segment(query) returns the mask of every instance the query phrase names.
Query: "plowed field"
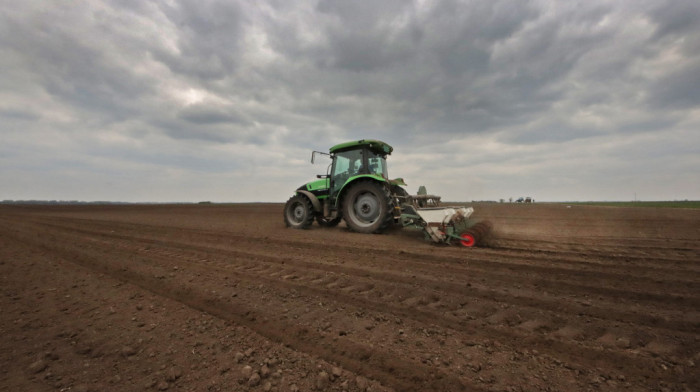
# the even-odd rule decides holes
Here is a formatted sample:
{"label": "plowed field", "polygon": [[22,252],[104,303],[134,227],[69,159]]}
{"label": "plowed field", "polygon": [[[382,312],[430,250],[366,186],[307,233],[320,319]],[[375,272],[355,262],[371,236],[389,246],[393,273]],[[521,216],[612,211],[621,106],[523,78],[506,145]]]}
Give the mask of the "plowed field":
{"label": "plowed field", "polygon": [[42,206],[0,206],[0,389],[10,391],[122,391],[153,390],[196,391],[391,391],[700,391],[700,210],[594,207],[555,205],[475,204],[475,216],[492,221],[495,233],[486,247],[472,249],[426,243],[421,232],[403,229],[376,236],[352,233],[342,224],[335,228],[285,229],[280,204],[242,205]]}

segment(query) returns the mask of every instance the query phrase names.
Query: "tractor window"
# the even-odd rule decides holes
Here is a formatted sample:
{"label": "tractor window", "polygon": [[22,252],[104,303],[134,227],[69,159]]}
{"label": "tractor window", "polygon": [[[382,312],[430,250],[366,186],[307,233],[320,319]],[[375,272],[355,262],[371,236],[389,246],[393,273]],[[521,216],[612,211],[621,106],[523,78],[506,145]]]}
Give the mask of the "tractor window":
{"label": "tractor window", "polygon": [[335,194],[345,183],[350,177],[359,174],[362,169],[362,150],[351,150],[337,153],[335,156],[333,166],[331,178],[332,186],[332,193]]}
{"label": "tractor window", "polygon": [[335,162],[332,175],[334,176],[343,174],[354,175],[358,174],[362,169],[362,150],[352,150],[341,152],[336,154],[335,158]]}
{"label": "tractor window", "polygon": [[341,173],[345,173],[348,172],[350,160],[347,157],[339,155],[336,158],[335,162],[335,166],[333,172],[334,176]]}
{"label": "tractor window", "polygon": [[369,172],[375,174],[379,175],[385,178],[388,178],[388,172],[386,162],[384,156],[378,155],[371,152],[368,159],[369,167]]}

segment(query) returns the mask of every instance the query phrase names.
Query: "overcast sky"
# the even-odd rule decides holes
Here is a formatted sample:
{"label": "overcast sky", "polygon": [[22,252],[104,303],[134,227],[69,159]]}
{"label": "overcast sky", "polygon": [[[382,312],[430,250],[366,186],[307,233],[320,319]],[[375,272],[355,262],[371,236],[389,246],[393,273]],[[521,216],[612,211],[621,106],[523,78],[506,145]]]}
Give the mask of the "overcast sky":
{"label": "overcast sky", "polygon": [[659,200],[700,199],[700,3],[696,0],[630,1],[287,1],[146,1],[140,0],[90,1],[0,0],[0,199],[40,199],[138,201],[286,201],[296,187],[327,171],[325,162],[310,165],[310,153],[345,141],[366,138],[381,139],[395,147],[389,159],[389,176],[404,177],[412,194],[421,184],[445,200],[464,201],[529,196],[542,201],[591,200]]}

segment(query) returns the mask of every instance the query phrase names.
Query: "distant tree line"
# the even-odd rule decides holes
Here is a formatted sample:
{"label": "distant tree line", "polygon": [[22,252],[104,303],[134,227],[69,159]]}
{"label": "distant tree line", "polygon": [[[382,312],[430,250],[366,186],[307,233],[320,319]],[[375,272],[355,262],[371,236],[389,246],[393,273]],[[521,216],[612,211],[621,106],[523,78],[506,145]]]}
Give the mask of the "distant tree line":
{"label": "distant tree line", "polygon": [[90,201],[68,200],[2,200],[0,204],[20,204],[43,205],[70,205],[93,204],[97,204],[101,205],[106,204],[113,204],[117,205],[126,204],[133,204],[126,202],[100,201]]}

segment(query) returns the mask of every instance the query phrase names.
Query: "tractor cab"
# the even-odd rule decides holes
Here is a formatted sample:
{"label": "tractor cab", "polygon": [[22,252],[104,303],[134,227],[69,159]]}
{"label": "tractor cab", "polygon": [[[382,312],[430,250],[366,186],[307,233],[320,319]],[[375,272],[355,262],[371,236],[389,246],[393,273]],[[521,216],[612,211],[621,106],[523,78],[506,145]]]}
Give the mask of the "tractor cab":
{"label": "tractor cab", "polygon": [[331,148],[330,150],[332,161],[329,178],[329,197],[332,202],[335,202],[341,191],[348,182],[363,176],[368,176],[379,181],[388,181],[388,171],[386,157],[393,150],[392,147],[382,142],[371,140],[361,140],[359,141],[340,144]]}

